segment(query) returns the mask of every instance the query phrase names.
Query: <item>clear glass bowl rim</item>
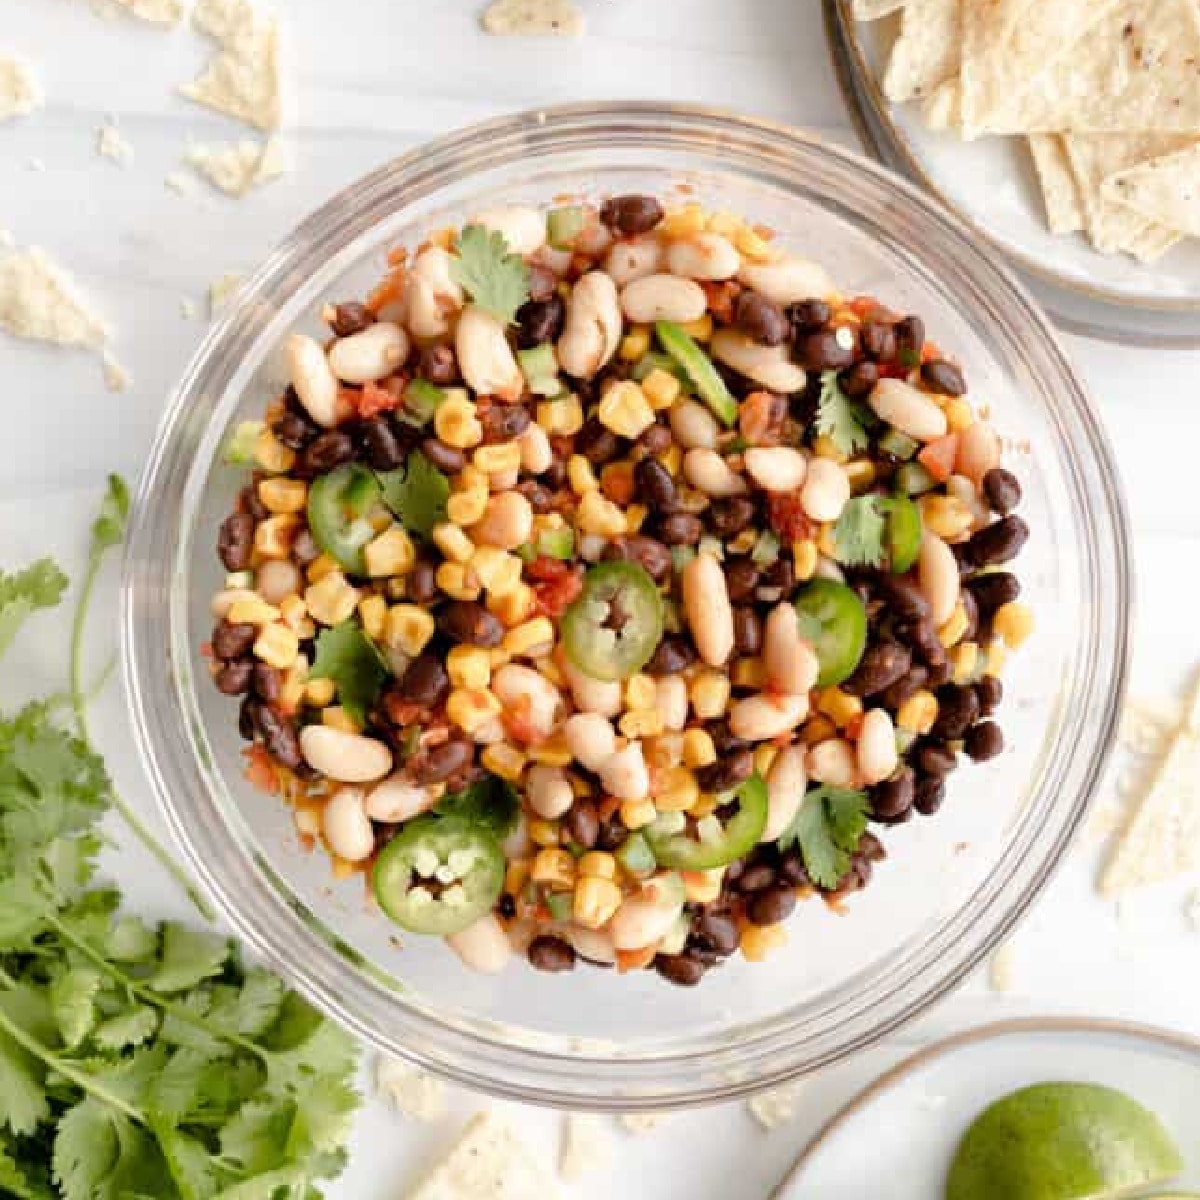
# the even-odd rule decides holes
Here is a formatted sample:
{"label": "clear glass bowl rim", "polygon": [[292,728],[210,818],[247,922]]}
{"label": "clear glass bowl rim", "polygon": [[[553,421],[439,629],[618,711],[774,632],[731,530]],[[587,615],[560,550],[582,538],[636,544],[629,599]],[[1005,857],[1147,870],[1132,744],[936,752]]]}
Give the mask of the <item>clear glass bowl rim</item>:
{"label": "clear glass bowl rim", "polygon": [[[121,619],[124,675],[137,741],[161,809],[193,871],[239,936],[314,1003],[378,1050],[396,1054],[466,1086],[524,1102],[615,1111],[649,1110],[716,1102],[771,1086],[840,1060],[912,1020],[958,985],[1007,934],[1045,886],[1080,825],[1112,744],[1128,669],[1132,583],[1127,512],[1112,451],[1088,396],[1046,319],[1014,277],[979,246],[968,227],[900,178],[859,156],[791,128],[701,106],[620,103],[559,106],[497,118],[432,141],[388,163],[330,200],[287,237],[244,284],[197,351],[170,400],[140,481],[126,553]],[[193,657],[173,580],[196,498],[186,491],[197,433],[227,406],[229,382],[240,361],[274,331],[277,310],[332,256],[352,260],[354,247],[382,217],[475,171],[495,168],[521,155],[551,156],[591,148],[657,149],[720,157],[720,166],[785,184],[809,167],[875,196],[922,228],[921,255],[980,307],[1044,393],[1052,394],[1066,480],[1075,501],[1088,580],[1106,580],[1105,604],[1088,604],[1080,656],[1085,702],[1066,715],[1054,768],[1032,801],[1045,817],[1022,845],[1011,844],[970,903],[939,924],[890,977],[878,979],[842,1016],[825,1009],[811,1020],[769,1021],[736,1044],[737,1071],[713,1073],[710,1040],[692,1050],[624,1057],[579,1046],[538,1052],[429,1015],[371,978],[371,970],[299,905],[253,847],[243,846],[227,831],[189,725],[197,716],[186,704]],[[347,974],[348,957],[363,970]]]}

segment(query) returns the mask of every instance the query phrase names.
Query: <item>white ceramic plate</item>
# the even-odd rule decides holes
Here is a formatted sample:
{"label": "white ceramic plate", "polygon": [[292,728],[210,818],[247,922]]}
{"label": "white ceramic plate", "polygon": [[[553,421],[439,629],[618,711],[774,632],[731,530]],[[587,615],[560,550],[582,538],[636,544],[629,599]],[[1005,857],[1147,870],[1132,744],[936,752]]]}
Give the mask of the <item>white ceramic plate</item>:
{"label": "white ceramic plate", "polygon": [[1020,1087],[1047,1081],[1083,1081],[1118,1087],[1158,1114],[1187,1159],[1187,1171],[1178,1182],[1181,1191],[1200,1187],[1200,1041],[1163,1031],[1127,1024],[1064,1020],[1016,1021],[987,1026],[933,1045],[897,1066],[855,1098],[816,1135],[772,1200],[878,1200],[885,1180],[887,1200],[935,1200],[942,1195],[946,1173],[957,1143],[973,1119],[989,1104]]}

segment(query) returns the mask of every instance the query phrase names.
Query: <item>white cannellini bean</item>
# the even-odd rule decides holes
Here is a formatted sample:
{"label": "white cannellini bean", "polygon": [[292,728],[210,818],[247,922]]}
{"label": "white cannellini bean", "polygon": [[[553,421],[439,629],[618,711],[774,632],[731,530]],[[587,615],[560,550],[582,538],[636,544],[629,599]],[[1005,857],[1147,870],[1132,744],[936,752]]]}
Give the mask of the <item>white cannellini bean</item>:
{"label": "white cannellini bean", "polygon": [[662,939],[671,929],[682,911],[682,904],[666,904],[658,899],[635,894],[623,902],[612,918],[610,929],[613,945],[617,950],[632,951],[650,946]]}
{"label": "white cannellini bean", "polygon": [[507,709],[527,701],[527,718],[533,729],[542,736],[547,736],[555,729],[565,701],[558,688],[536,669],[508,662],[492,675],[491,689]]}
{"label": "white cannellini bean", "polygon": [[285,353],[289,378],[303,407],[318,425],[330,428],[337,423],[338,411],[339,385],[321,345],[312,338],[295,332],[286,340]]}
{"label": "white cannellini bean", "polygon": [[405,324],[414,336],[424,339],[443,337],[450,332],[454,320],[464,306],[465,298],[463,291],[452,275],[453,256],[441,246],[430,246],[420,252],[414,261],[406,283],[404,303]]}
{"label": "white cannellini bean", "polygon": [[548,820],[555,820],[567,812],[573,804],[574,794],[570,783],[561,769],[538,763],[530,769],[526,778],[525,793],[529,803],[538,816]]}
{"label": "white cannellini bean", "polygon": [[604,930],[592,930],[576,924],[570,924],[562,929],[562,935],[581,957],[595,963],[614,965],[616,959],[615,948],[613,944],[611,934]]}
{"label": "white cannellini bean", "polygon": [[744,263],[736,276],[740,282],[777,304],[784,305],[807,299],[826,299],[836,294],[836,288],[831,277],[824,267],[812,261],[793,257],[782,257],[769,263]]}
{"label": "white cannellini bean", "polygon": [[661,718],[665,729],[669,731],[682,731],[687,721],[689,699],[686,682],[678,675],[662,676],[656,680],[655,707]]}
{"label": "white cannellini bean", "polygon": [[328,351],[329,363],[335,374],[342,381],[353,384],[360,384],[377,381],[394,372],[405,362],[409,354],[410,344],[407,333],[398,325],[390,322],[378,321],[361,332],[335,341]]}
{"label": "white cannellini bean", "polygon": [[471,529],[471,536],[477,544],[487,545],[505,550],[515,549],[528,541],[532,530],[533,514],[529,500],[518,491],[505,491],[493,495],[488,499],[483,517]]}
{"label": "white cannellini bean", "polygon": [[955,466],[958,473],[966,477],[978,486],[987,472],[1000,465],[1001,457],[1000,439],[993,427],[985,421],[976,421],[961,433],[957,450]]}
{"label": "white cannellini bean", "polygon": [[511,253],[524,257],[532,255],[542,247],[547,238],[546,219],[538,209],[527,206],[508,206],[486,210],[475,215],[468,223],[482,226],[503,236]]}
{"label": "white cannellini bean", "polygon": [[800,487],[804,481],[807,473],[807,460],[800,452],[790,447],[779,446],[775,447],[751,447],[744,452],[743,459],[746,470],[762,489],[771,492],[790,492]]}
{"label": "white cannellini bean", "polygon": [[868,786],[880,783],[892,774],[899,762],[894,725],[891,717],[885,709],[875,708],[867,711],[864,715],[856,750],[858,772],[862,782]]}
{"label": "white cannellini bean", "polygon": [[801,492],[801,503],[806,513],[811,519],[822,523],[836,521],[852,496],[849,479],[841,465],[830,459],[815,457],[808,464],[807,476]]}
{"label": "white cannellini bean", "polygon": [[820,669],[817,657],[812,647],[801,637],[796,610],[790,602],[782,601],[769,614],[765,623],[762,654],[764,667],[770,683],[776,690],[788,693],[805,694],[815,686]]}
{"label": "white cannellini bean", "polygon": [[761,840],[765,842],[775,841],[781,836],[795,817],[803,801],[807,786],[806,749],[800,745],[792,745],[781,750],[772,763],[767,775],[768,805],[768,817]]}
{"label": "white cannellini bean", "polygon": [[668,274],[659,273],[638,279],[626,285],[620,292],[621,306],[627,318],[633,323],[650,324],[662,320],[686,323],[701,319],[707,308],[707,298],[702,288],[695,281]]}
{"label": "white cannellini bean", "polygon": [[843,738],[830,738],[811,747],[808,752],[807,769],[810,779],[833,786],[849,788],[854,787],[858,779],[857,761],[853,744]]}
{"label": "white cannellini bean", "polygon": [[543,428],[532,421],[518,438],[521,455],[521,467],[525,472],[535,475],[541,474],[550,468],[553,462],[553,451],[547,434]]}
{"label": "white cannellini bean", "polygon": [[701,551],[685,565],[681,579],[684,614],[701,657],[709,666],[722,666],[728,659],[734,647],[733,611],[729,598],[725,573],[715,556]]}
{"label": "white cannellini bean", "polygon": [[437,800],[429,789],[399,775],[394,775],[380,782],[367,793],[364,810],[372,820],[392,824],[404,822],[432,808]]}
{"label": "white cannellini bean", "polygon": [[729,725],[734,736],[750,741],[761,741],[770,740],[790,732],[807,717],[809,709],[808,694],[772,694],[751,695],[735,702],[729,711]]}
{"label": "white cannellini bean", "polygon": [[807,376],[804,369],[789,361],[787,345],[770,346],[758,344],[744,334],[732,329],[722,328],[713,335],[709,348],[714,358],[771,391],[790,395],[804,388]]}
{"label": "white cannellini bean", "polygon": [[574,286],[568,304],[564,331],[557,344],[558,362],[566,373],[577,378],[590,378],[612,359],[620,343],[623,322],[616,286],[604,271],[592,271],[580,278]]}
{"label": "white cannellini bean", "polygon": [[277,605],[287,597],[298,592],[302,586],[300,572],[295,564],[288,560],[280,559],[272,559],[263,562],[255,572],[255,589],[261,598],[270,604]]}
{"label": "white cannellini bean", "polygon": [[748,486],[744,478],[730,467],[726,459],[714,449],[694,448],[686,452],[683,459],[683,473],[688,482],[706,495],[713,498],[726,498],[741,495],[747,492]]}
{"label": "white cannellini bean", "polygon": [[610,755],[601,765],[597,773],[602,785],[609,794],[621,800],[642,800],[648,795],[650,784],[648,769],[644,759],[641,742],[631,741],[623,748]]}
{"label": "white cannellini bean", "polygon": [[589,676],[580,671],[568,660],[562,666],[576,707],[583,712],[597,714],[604,717],[614,717],[622,711],[622,688],[619,681],[602,681]]}
{"label": "white cannellini bean", "polygon": [[619,289],[636,280],[655,274],[660,270],[663,260],[663,245],[657,237],[643,236],[624,241],[615,242],[609,251],[605,263],[605,269]]}
{"label": "white cannellini bean", "polygon": [[598,219],[598,214],[592,212],[583,229],[575,239],[574,248],[578,253],[598,258],[614,243],[614,237],[612,231]]}
{"label": "white cannellini bean", "polygon": [[507,734],[504,724],[499,717],[492,717],[479,726],[472,735],[475,743],[482,746],[494,745],[506,740]]}
{"label": "white cannellini bean", "polygon": [[225,619],[233,605],[239,602],[263,599],[256,590],[241,588],[222,590],[214,594],[210,603],[210,610],[214,618],[221,620]]}
{"label": "white cannellini bean", "polygon": [[464,379],[476,394],[497,396],[509,403],[519,400],[524,390],[525,381],[508,341],[504,327],[496,317],[473,304],[463,311],[456,330],[455,346],[460,369]]}
{"label": "white cannellini bean", "polygon": [[868,398],[869,405],[879,418],[917,441],[930,442],[946,434],[948,427],[946,415],[933,399],[901,379],[883,378],[875,385]]}
{"label": "white cannellini bean", "polygon": [[706,406],[694,400],[685,400],[675,404],[669,411],[668,417],[674,438],[685,450],[696,449],[716,449],[720,428],[714,415]]}
{"label": "white cannellini bean", "polygon": [[606,717],[594,712],[575,713],[565,722],[563,730],[567,747],[574,759],[588,771],[596,771],[615,751],[615,734],[612,724]]}
{"label": "white cannellini bean", "polygon": [[726,238],[716,233],[703,232],[672,241],[667,251],[667,267],[672,274],[695,280],[722,281],[734,278],[741,265],[741,257],[735,246]]}
{"label": "white cannellini bean", "polygon": [[936,628],[942,626],[953,613],[960,594],[960,576],[957,561],[950,547],[935,534],[927,531],[923,535],[918,556],[917,569],[918,586],[930,607],[930,619]]}
{"label": "white cannellini bean", "polygon": [[300,733],[299,738],[301,751],[307,763],[322,774],[338,782],[347,783],[373,782],[387,775],[392,767],[392,753],[386,744],[375,739],[322,725],[308,725]]}
{"label": "white cannellini bean", "polygon": [[484,974],[496,974],[504,969],[512,955],[512,948],[504,929],[494,914],[489,912],[468,927],[443,939],[468,968]]}
{"label": "white cannellini bean", "polygon": [[364,861],[373,853],[375,842],[373,827],[364,809],[363,793],[360,788],[342,788],[326,803],[322,812],[322,830],[331,851],[339,858],[352,863]]}
{"label": "white cannellini bean", "polygon": [[946,481],[947,494],[958,500],[970,511],[972,519],[972,530],[976,530],[989,522],[989,512],[971,479],[963,475],[953,474]]}

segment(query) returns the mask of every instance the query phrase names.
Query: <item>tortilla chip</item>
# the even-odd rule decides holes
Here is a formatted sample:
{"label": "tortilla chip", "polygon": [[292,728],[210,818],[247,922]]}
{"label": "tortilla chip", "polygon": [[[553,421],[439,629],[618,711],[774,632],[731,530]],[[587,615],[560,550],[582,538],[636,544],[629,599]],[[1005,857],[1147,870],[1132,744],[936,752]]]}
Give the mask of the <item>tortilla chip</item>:
{"label": "tortilla chip", "polygon": [[962,131],[961,85],[957,77],[942,82],[925,99],[922,104],[922,119],[928,128],[935,131]]}
{"label": "tortilla chip", "polygon": [[583,32],[583,16],[570,0],[495,0],[484,13],[481,19],[484,31],[495,36],[551,36],[580,37]]}
{"label": "tortilla chip", "polygon": [[[1018,59],[1018,72],[1037,71],[1024,88],[969,93],[963,105],[969,137],[982,132],[1006,134],[1050,131],[1131,133],[1166,132],[1200,135],[1200,4],[1195,0],[1129,0],[1107,11],[1079,36],[1085,21],[1068,28],[1072,35],[1069,53],[1057,55],[1052,63],[1039,67],[1053,41],[1043,40],[1039,49],[1031,48]],[[1079,0],[1062,0],[1037,6],[1038,11],[1072,8]],[[964,56],[964,82],[968,77],[967,60]]]}
{"label": "tortilla chip", "polygon": [[1031,135],[1027,140],[1042,192],[1049,228],[1052,233],[1065,234],[1084,230],[1086,221],[1082,196],[1062,139],[1056,134]]}
{"label": "tortilla chip", "polygon": [[1179,233],[1158,224],[1150,224],[1143,234],[1133,239],[1125,250],[1142,264],[1149,264],[1158,260],[1183,239]]}
{"label": "tortilla chip", "polygon": [[940,84],[956,75],[959,69],[961,52],[961,0],[909,0],[902,13],[900,34],[893,48],[884,78],[883,90],[889,100],[897,104],[930,93]]}
{"label": "tortilla chip", "polygon": [[853,0],[852,10],[854,18],[861,21],[872,21],[888,15],[904,7],[908,0]]}
{"label": "tortilla chip", "polygon": [[1124,205],[1160,225],[1194,237],[1200,237],[1200,141],[1174,153],[1156,158],[1110,176],[1101,184],[1101,194],[1107,200]]}

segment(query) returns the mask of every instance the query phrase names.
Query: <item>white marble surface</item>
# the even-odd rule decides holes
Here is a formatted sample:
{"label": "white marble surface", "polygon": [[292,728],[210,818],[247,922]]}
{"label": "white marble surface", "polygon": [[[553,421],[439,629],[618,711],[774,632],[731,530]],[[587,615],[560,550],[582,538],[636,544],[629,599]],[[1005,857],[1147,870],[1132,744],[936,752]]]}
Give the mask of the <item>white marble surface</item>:
{"label": "white marble surface", "polygon": [[[0,51],[16,51],[37,64],[49,97],[45,110],[0,128],[0,223],[22,244],[40,244],[72,269],[117,330],[117,353],[135,375],[129,394],[108,395],[92,358],[0,338],[0,399],[7,425],[0,458],[0,560],[11,566],[48,549],[77,567],[87,517],[107,471],[138,472],[167,392],[204,331],[205,290],[214,276],[247,269],[302,215],[360,174],[435,133],[516,108],[567,100],[647,97],[728,105],[853,141],[825,56],[817,0],[584,0],[590,32],[580,43],[506,43],[481,36],[474,22],[481,0],[294,0],[282,6],[292,47],[296,116],[286,135],[297,164],[285,179],[242,201],[203,189],[185,198],[163,187],[188,141],[241,137],[241,129],[172,95],[195,72],[208,49],[186,29],[165,33],[128,20],[103,21],[81,0],[0,0]],[[567,1192],[577,1196],[717,1197],[766,1195],[804,1138],[844,1095],[924,1033],[1016,1012],[1065,1011],[1138,1018],[1200,1033],[1200,936],[1183,922],[1183,902],[1200,880],[1180,881],[1138,894],[1119,913],[1093,896],[1096,849],[1078,849],[1015,938],[1015,992],[997,997],[980,978],[903,1039],[804,1085],[794,1122],[766,1135],[741,1107],[680,1116],[652,1136],[636,1141],[614,1130],[614,1165]],[[1070,347],[1101,404],[1122,465],[1136,533],[1139,589],[1135,691],[1168,695],[1200,659],[1194,600],[1200,584],[1200,517],[1188,491],[1200,431],[1199,354],[1138,352],[1074,340]],[[396,1197],[453,1133],[454,1121],[414,1127],[373,1104],[357,1126],[352,1167],[333,1195],[368,1200]],[[100,741],[126,794],[155,821],[117,691],[111,688],[97,713]],[[3,675],[35,693],[58,683],[65,658],[61,627],[45,619]],[[113,861],[134,900],[153,911],[179,911],[178,896],[137,854],[124,853]],[[95,131],[110,112],[137,152],[126,169],[95,156]],[[558,1120],[548,1114],[521,1112],[530,1136],[552,1154]],[[111,632],[116,590],[110,578],[96,625],[97,660]],[[454,1112],[475,1108],[476,1098],[455,1095]],[[179,306],[187,297],[203,315],[186,320]]]}

